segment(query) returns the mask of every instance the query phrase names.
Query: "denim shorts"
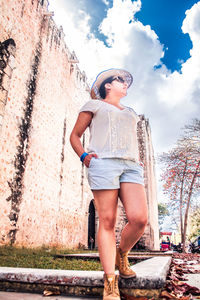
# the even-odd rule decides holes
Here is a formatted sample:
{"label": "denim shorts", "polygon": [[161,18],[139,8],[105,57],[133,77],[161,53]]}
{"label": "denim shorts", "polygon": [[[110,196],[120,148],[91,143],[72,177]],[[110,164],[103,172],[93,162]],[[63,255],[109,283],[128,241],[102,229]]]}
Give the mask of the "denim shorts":
{"label": "denim shorts", "polygon": [[143,172],[143,168],[140,164],[130,160],[121,159],[117,158],[98,158],[92,157],[90,163],[89,168],[86,168],[86,173],[91,190],[115,189],[120,189],[120,183],[125,182],[129,182],[144,185]]}

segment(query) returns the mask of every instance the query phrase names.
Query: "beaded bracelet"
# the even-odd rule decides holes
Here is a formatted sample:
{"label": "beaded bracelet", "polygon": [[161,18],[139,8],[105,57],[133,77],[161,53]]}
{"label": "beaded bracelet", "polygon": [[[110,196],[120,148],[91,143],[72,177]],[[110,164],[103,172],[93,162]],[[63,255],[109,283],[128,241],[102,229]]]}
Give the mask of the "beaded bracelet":
{"label": "beaded bracelet", "polygon": [[83,162],[85,158],[88,154],[89,153],[84,152],[80,157],[81,162]]}

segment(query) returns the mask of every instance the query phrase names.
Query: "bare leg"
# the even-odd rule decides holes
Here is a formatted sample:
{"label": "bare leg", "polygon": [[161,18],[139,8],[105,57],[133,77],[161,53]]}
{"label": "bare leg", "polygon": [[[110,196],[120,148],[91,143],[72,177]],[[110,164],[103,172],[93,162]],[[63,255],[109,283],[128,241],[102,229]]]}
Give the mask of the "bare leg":
{"label": "bare leg", "polygon": [[118,194],[118,189],[114,190],[93,190],[94,199],[95,201],[95,205],[97,209],[99,217],[98,243],[99,254],[104,271],[107,274],[114,274],[115,270],[116,243],[115,238],[115,227],[117,210]]}
{"label": "bare leg", "polygon": [[129,183],[121,183],[120,189],[119,196],[124,206],[126,214],[128,221],[122,232],[120,245],[119,246],[122,251],[128,251],[132,248],[142,235],[144,232],[146,224],[147,224],[148,212],[145,190],[143,186],[139,184]]}

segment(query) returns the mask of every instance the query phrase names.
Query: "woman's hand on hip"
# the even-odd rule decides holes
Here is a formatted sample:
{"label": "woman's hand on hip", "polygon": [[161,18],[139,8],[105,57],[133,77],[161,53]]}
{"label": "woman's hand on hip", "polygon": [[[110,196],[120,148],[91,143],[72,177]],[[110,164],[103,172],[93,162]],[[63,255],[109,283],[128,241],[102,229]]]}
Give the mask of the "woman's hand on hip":
{"label": "woman's hand on hip", "polygon": [[98,158],[97,154],[89,154],[85,157],[84,162],[85,166],[88,168],[90,164],[90,162],[92,158],[93,157]]}

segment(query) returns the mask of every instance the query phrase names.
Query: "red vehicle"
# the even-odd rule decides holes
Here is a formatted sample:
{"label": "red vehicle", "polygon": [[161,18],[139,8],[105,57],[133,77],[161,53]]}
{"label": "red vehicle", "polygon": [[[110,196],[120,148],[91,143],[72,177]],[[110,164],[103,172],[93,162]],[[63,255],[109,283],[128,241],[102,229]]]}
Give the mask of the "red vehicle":
{"label": "red vehicle", "polygon": [[161,244],[161,250],[163,251],[167,251],[171,249],[171,247],[170,242],[162,241]]}
{"label": "red vehicle", "polygon": [[161,251],[167,251],[171,249],[171,242],[169,236],[171,237],[172,233],[170,232],[160,232],[161,237],[165,236],[167,235],[166,239],[161,241],[161,246],[160,244]]}

